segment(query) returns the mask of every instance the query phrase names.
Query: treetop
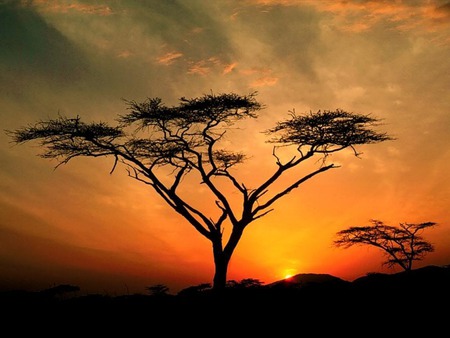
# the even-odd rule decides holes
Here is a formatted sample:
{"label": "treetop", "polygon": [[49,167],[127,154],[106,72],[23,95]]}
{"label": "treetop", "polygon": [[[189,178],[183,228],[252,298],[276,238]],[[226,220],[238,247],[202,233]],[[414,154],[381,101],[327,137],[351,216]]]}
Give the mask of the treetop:
{"label": "treetop", "polygon": [[288,145],[311,146],[317,152],[324,152],[328,153],[337,151],[354,145],[378,143],[384,141],[394,139],[385,133],[379,133],[372,128],[379,125],[380,120],[367,114],[368,115],[347,112],[341,109],[338,109],[333,111],[329,110],[314,112],[304,115],[297,115],[293,110],[288,119],[277,123],[275,127],[267,130],[266,133],[275,135],[268,142]]}

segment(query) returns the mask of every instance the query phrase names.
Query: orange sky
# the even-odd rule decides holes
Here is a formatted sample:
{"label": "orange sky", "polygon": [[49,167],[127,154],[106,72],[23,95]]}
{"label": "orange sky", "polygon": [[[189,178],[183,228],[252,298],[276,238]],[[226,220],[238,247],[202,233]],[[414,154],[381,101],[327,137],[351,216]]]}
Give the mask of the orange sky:
{"label": "orange sky", "polygon": [[[0,43],[7,48],[0,48],[0,114],[2,129],[12,130],[48,117],[81,115],[84,121],[110,121],[127,110],[122,99],[142,101],[149,97],[160,97],[169,105],[176,104],[179,97],[194,97],[211,92],[235,92],[244,95],[258,90],[257,99],[266,106],[258,120],[245,123],[230,142],[253,158],[237,172],[242,182],[259,183],[277,168],[270,148],[261,132],[286,117],[292,108],[298,113],[339,108],[358,113],[370,113],[384,120],[382,129],[398,139],[361,148],[361,159],[347,151],[332,156],[342,167],[317,176],[276,203],[274,211],[248,226],[230,264],[228,279],[256,278],[267,284],[295,273],[328,273],[350,281],[369,272],[398,272],[382,267],[383,253],[371,247],[335,248],[332,243],[336,232],[350,226],[365,225],[374,217],[394,226],[401,222],[435,222],[439,225],[423,234],[436,249],[415,266],[450,264],[450,182],[448,178],[450,161],[450,1],[294,1],[284,0],[206,1],[92,1],[0,0]],[[146,286],[163,283],[174,293],[185,287],[213,281],[212,246],[146,186],[127,177],[126,169],[119,166],[111,176],[112,159],[79,158],[54,171],[55,162],[39,158],[36,144],[13,146],[5,133],[0,133],[0,289],[41,289],[64,283],[80,285],[82,292],[144,293]],[[196,184],[192,199],[200,205],[210,202]]]}

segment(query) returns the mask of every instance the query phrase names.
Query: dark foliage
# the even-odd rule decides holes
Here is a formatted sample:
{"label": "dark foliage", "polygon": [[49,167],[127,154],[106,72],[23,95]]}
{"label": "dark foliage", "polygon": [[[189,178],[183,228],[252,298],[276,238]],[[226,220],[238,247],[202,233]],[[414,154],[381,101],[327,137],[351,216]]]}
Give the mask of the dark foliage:
{"label": "dark foliage", "polygon": [[397,265],[407,271],[412,269],[413,262],[422,260],[426,254],[434,251],[434,246],[430,243],[424,240],[421,234],[425,229],[436,226],[436,222],[414,223],[400,223],[397,227],[384,224],[381,220],[371,220],[372,225],[368,226],[357,226],[342,230],[337,233],[338,238],[333,243],[338,247],[348,248],[355,245],[367,245],[379,248],[384,252],[387,258],[383,264],[389,267]]}

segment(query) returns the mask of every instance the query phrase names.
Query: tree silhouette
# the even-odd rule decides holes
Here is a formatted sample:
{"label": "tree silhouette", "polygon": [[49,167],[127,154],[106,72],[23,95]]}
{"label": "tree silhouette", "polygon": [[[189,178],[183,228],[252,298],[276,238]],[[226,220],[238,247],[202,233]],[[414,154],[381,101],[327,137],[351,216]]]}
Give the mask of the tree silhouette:
{"label": "tree silhouette", "polygon": [[253,288],[258,288],[262,286],[263,286],[264,282],[262,282],[258,279],[250,278],[246,278],[239,281],[231,280],[227,281],[227,287],[232,288],[246,289]]}
{"label": "tree silhouette", "polygon": [[153,285],[146,287],[146,290],[153,296],[164,296],[168,294],[169,289],[170,288],[163,284],[157,284]]}
{"label": "tree silhouette", "polygon": [[[213,281],[213,290],[225,289],[228,266],[233,253],[246,227],[251,223],[272,211],[274,203],[311,178],[338,166],[326,161],[330,154],[349,148],[358,156],[355,145],[379,143],[393,138],[384,133],[376,132],[373,128],[379,124],[379,119],[367,115],[350,113],[342,110],[322,111],[298,116],[293,110],[287,118],[264,132],[269,138],[267,142],[274,144],[273,151],[276,167],[257,187],[251,188],[234,176],[233,169],[247,158],[243,153],[229,150],[220,145],[229,129],[236,123],[245,119],[258,117],[257,112],[266,108],[256,100],[256,92],[246,95],[231,94],[206,94],[196,98],[180,98],[178,106],[165,106],[160,98],[150,98],[141,103],[125,100],[129,112],[118,117],[116,126],[111,126],[103,122],[86,124],[79,117],[71,118],[60,116],[12,131],[6,131],[16,145],[37,139],[44,150],[39,156],[58,160],[58,166],[80,156],[95,157],[110,156],[114,159],[111,174],[119,163],[124,164],[130,177],[149,185],[174,210],[181,215],[203,236],[211,242],[215,269]],[[180,188],[186,181],[186,175],[195,179],[212,193],[216,214],[207,214],[202,209],[203,205],[197,206],[189,201],[189,194],[184,196]],[[316,155],[321,159],[307,175],[296,174],[291,170]],[[290,183],[283,187],[275,189],[272,184],[287,173],[292,173]],[[279,154],[280,146],[292,151],[284,161]],[[231,224],[230,234],[224,239],[224,227],[226,223]],[[239,199],[239,203],[232,203]]]}
{"label": "tree silhouette", "polygon": [[196,295],[197,295],[211,289],[211,284],[209,283],[202,283],[202,284],[191,286],[183,289],[179,291],[177,295],[183,296]]}
{"label": "tree silhouette", "polygon": [[371,220],[372,226],[351,227],[337,233],[338,239],[333,242],[338,247],[348,248],[354,245],[369,245],[382,249],[387,256],[387,260],[382,264],[392,268],[395,265],[399,265],[406,271],[410,271],[414,261],[422,260],[427,253],[435,251],[433,245],[423,239],[420,235],[425,229],[437,225],[433,222],[420,223],[416,224],[412,223],[400,223],[398,227],[386,225],[381,221],[377,220]]}

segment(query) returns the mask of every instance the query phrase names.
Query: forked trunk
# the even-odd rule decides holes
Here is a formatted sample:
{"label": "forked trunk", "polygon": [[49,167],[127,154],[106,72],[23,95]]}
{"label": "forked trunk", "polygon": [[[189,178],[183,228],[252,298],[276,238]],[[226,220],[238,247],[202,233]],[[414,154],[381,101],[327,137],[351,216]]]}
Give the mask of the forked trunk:
{"label": "forked trunk", "polygon": [[217,237],[217,239],[212,241],[213,247],[214,262],[215,266],[215,271],[213,281],[213,290],[219,292],[224,290],[226,286],[227,280],[227,275],[229,263],[232,255],[242,235],[245,226],[240,225],[234,227],[232,233],[228,242],[224,250],[222,244],[222,239],[221,235]]}

